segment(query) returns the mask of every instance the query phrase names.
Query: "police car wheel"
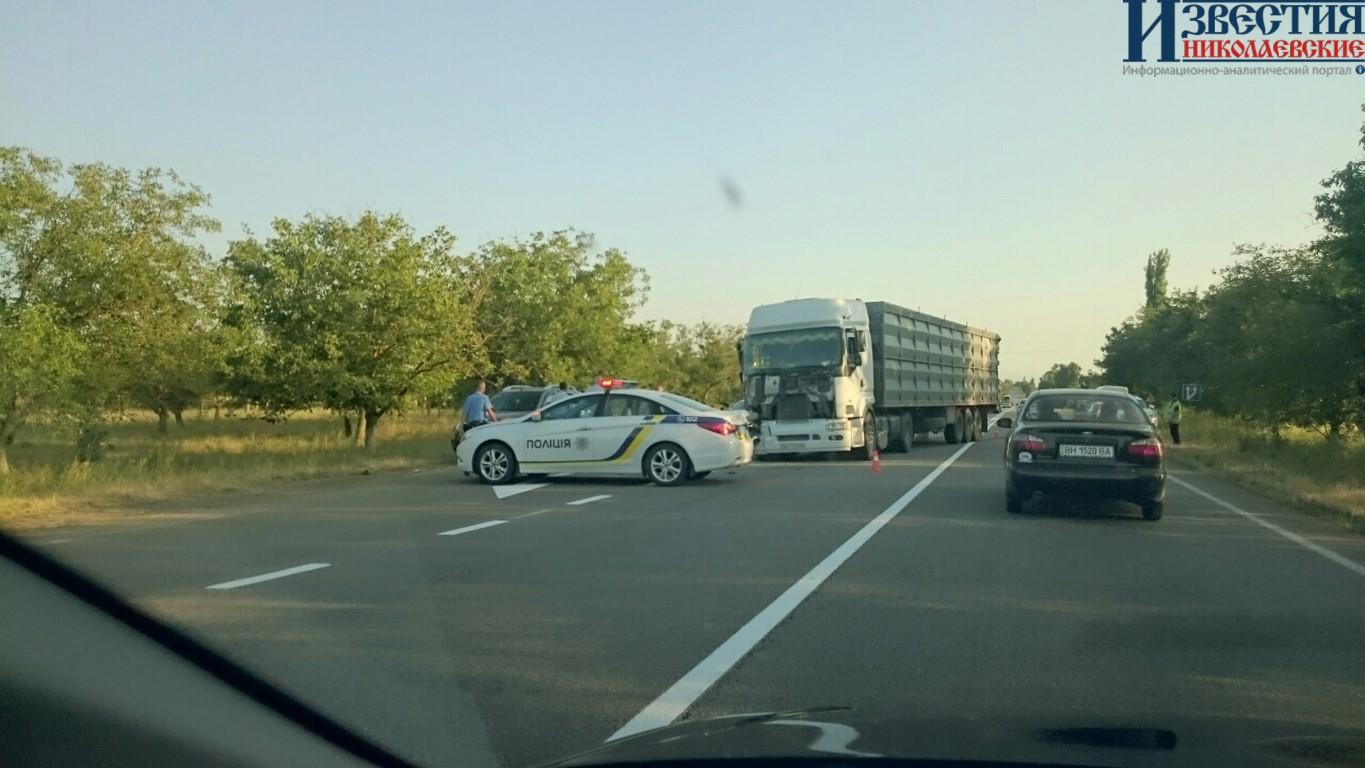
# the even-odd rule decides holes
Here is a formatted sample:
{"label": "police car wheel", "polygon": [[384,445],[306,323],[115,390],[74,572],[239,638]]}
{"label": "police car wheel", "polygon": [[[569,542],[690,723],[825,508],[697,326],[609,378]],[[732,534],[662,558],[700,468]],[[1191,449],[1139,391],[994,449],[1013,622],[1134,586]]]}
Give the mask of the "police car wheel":
{"label": "police car wheel", "polygon": [[663,443],[650,449],[644,457],[644,473],[647,479],[660,486],[668,486],[680,484],[691,475],[691,463],[685,451],[678,446],[670,443]]}
{"label": "police car wheel", "polygon": [[711,474],[711,471],[703,471],[699,472],[694,472],[691,479],[698,480],[703,479]]}
{"label": "police car wheel", "polygon": [[517,464],[516,459],[511,450],[504,444],[495,442],[481,446],[475,455],[474,460],[475,471],[482,481],[491,485],[505,484],[515,479],[517,472]]}

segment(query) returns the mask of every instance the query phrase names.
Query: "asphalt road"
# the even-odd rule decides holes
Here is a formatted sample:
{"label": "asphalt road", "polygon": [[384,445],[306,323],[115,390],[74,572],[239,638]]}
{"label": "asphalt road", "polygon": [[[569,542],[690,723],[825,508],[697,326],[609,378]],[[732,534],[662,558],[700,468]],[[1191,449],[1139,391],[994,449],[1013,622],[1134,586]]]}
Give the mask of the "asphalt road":
{"label": "asphalt road", "polygon": [[527,766],[594,746],[631,722],[832,705],[926,717],[1057,713],[1077,719],[1106,714],[1155,721],[1172,715],[1258,717],[1353,727],[1365,722],[1365,540],[1202,475],[1174,473],[1162,522],[1143,522],[1135,507],[1056,505],[1016,518],[1004,513],[1001,441],[989,439],[965,449],[935,443],[883,457],[881,472],[852,460],[761,464],[678,488],[565,478],[503,498],[447,469],[292,485],[279,492],[175,508],[126,525],[46,531],[31,539],[402,755],[429,765]]}

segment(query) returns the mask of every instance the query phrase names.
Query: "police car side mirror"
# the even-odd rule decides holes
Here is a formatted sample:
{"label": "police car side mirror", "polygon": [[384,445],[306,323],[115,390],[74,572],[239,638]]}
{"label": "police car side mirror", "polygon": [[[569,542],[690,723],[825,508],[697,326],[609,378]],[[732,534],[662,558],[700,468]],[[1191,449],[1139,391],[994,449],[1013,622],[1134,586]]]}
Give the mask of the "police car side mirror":
{"label": "police car side mirror", "polygon": [[541,421],[541,413],[538,411],[534,411],[529,415],[528,420],[532,422],[537,422]]}

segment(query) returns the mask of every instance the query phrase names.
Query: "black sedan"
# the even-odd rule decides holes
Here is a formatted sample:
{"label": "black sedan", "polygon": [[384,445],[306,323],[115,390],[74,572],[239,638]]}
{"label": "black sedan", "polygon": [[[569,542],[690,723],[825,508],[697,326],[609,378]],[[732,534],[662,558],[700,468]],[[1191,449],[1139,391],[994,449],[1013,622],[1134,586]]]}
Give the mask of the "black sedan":
{"label": "black sedan", "polygon": [[1157,520],[1162,517],[1166,475],[1163,443],[1143,409],[1126,394],[1087,389],[1052,389],[1033,392],[1012,422],[999,425],[1013,428],[1005,450],[1007,512],[1022,513],[1024,501],[1036,493],[1064,493],[1087,497],[1120,499],[1140,505],[1144,519]]}

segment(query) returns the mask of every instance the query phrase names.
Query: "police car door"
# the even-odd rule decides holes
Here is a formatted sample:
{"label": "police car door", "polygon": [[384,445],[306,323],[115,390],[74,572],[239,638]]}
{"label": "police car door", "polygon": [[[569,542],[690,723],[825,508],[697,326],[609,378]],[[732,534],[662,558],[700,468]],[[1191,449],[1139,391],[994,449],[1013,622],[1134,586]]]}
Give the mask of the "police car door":
{"label": "police car door", "polygon": [[591,434],[603,398],[602,394],[589,394],[563,400],[544,409],[538,422],[525,422],[522,445],[515,447],[521,464],[552,463],[564,463],[592,461],[596,456]]}
{"label": "police car door", "polygon": [[649,442],[660,418],[672,412],[654,401],[621,391],[612,391],[607,394],[602,416],[596,420],[600,424],[595,427],[593,440],[601,444],[607,452],[604,461],[617,471],[630,472],[638,468],[644,448]]}

